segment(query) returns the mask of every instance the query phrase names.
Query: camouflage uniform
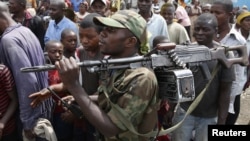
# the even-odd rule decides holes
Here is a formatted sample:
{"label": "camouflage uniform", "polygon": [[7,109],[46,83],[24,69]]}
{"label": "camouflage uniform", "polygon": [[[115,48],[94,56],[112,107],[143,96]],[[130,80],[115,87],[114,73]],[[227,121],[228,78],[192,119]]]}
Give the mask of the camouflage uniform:
{"label": "camouflage uniform", "polygon": [[96,17],[94,20],[95,23],[98,24],[110,26],[110,27],[125,28],[129,29],[139,40],[140,42],[140,48],[139,52],[142,54],[146,54],[149,50],[149,42],[148,44],[149,36],[150,36],[146,28],[146,22],[142,16],[135,12],[130,10],[121,10],[117,12],[109,18],[101,17]]}
{"label": "camouflage uniform", "polygon": [[[125,117],[133,126],[138,133],[142,129],[148,132],[153,131],[157,124],[157,110],[159,109],[158,88],[157,80],[153,71],[147,68],[141,67],[142,68],[130,69],[125,69],[115,70],[106,74],[109,76],[103,78],[104,80],[98,89],[99,93],[98,103],[100,108],[105,111],[116,126],[123,132],[115,136],[116,137],[106,138],[106,140],[111,141],[115,140],[130,141],[136,141],[141,140],[146,138],[140,137],[129,130],[122,119],[119,118],[117,111],[111,103],[111,102],[123,112],[125,113]],[[136,13],[132,11],[126,10],[120,10],[110,18],[102,17],[96,17],[93,21],[97,24],[101,24],[107,26],[121,28],[127,28],[139,39],[142,44],[146,42],[147,43],[146,25],[146,21],[142,17]],[[107,95],[105,95],[104,87]]]}

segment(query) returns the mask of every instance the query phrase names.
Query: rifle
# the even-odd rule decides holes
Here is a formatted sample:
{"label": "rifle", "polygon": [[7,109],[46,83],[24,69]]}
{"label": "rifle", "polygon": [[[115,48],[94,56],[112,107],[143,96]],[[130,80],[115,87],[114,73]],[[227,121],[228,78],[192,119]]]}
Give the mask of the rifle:
{"label": "rifle", "polygon": [[72,104],[69,104],[63,100],[52,90],[48,87],[47,89],[49,90],[51,94],[52,94],[59,100],[60,100],[64,107],[65,107],[73,113],[77,118],[82,119],[83,119],[84,116],[82,111],[81,111],[80,107],[75,104],[71,103]]}
{"label": "rifle", "polygon": [[[194,87],[193,76],[191,70],[187,68],[189,68],[192,66],[202,66],[201,64],[208,61],[217,60],[227,68],[229,68],[234,64],[239,64],[243,66],[247,66],[249,64],[246,46],[239,46],[225,47],[221,46],[214,48],[209,48],[205,46],[201,45],[176,45],[173,43],[162,43],[157,45],[154,49],[147,54],[143,56],[138,56],[125,58],[115,59],[91,60],[80,62],[77,64],[81,67],[86,67],[91,72],[97,72],[106,71],[114,69],[134,68],[143,67],[147,67],[153,69],[156,75],[159,85],[160,97],[169,99],[173,102],[180,102],[189,101],[193,100],[195,96]],[[46,71],[56,69],[54,65],[46,65],[42,66],[37,66],[21,68],[21,72],[33,72]],[[229,51],[237,52],[239,56],[232,58],[228,58],[227,55]],[[205,76],[208,80],[211,77],[209,73],[207,73],[206,68],[202,67],[204,71]]]}
{"label": "rifle", "polygon": [[[150,52],[143,56],[138,56],[125,58],[115,59],[93,60],[88,60],[81,62],[76,63],[81,67],[87,67],[92,72],[96,72],[108,69],[134,68],[143,67],[157,68],[158,67],[179,67],[176,65],[187,65],[192,66],[196,64],[207,61],[216,60],[220,61],[225,67],[230,68],[234,64],[239,64],[243,66],[247,66],[249,62],[248,61],[248,57],[247,53],[246,46],[241,46],[225,47],[221,46],[216,48],[209,49],[208,47],[201,45],[176,45],[172,43],[161,43]],[[52,70],[56,69],[54,65],[48,65],[39,66],[25,67],[20,69],[21,72],[36,72]],[[226,54],[230,51],[237,51],[240,57],[234,58],[227,58]],[[179,58],[179,63],[175,64],[175,60],[171,60]],[[101,68],[105,65],[108,68]],[[160,53],[156,53],[157,51],[161,51]],[[90,67],[96,66],[94,68],[90,68]],[[169,55],[170,52],[172,56]]]}

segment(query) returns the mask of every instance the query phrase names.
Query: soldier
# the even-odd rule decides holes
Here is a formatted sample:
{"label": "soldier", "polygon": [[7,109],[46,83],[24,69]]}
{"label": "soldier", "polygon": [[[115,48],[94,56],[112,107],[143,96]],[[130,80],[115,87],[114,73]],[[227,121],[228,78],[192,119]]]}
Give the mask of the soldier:
{"label": "soldier", "polygon": [[[147,137],[140,136],[130,130],[134,128],[137,133],[144,134],[154,130],[157,126],[157,112],[159,105],[159,100],[157,95],[158,87],[156,78],[152,70],[142,67],[134,69],[123,69],[108,71],[101,81],[98,91],[97,103],[92,100],[82,87],[79,81],[79,68],[74,59],[70,58],[56,63],[56,66],[60,74],[64,86],[74,97],[84,113],[86,119],[108,139],[119,140],[148,140]],[[113,59],[118,58],[137,56],[140,49],[140,44],[147,42],[146,21],[140,15],[135,12],[127,10],[120,10],[109,18],[107,17],[95,17],[94,22],[98,25],[104,26],[103,30],[100,34],[100,39],[99,43],[101,52]],[[39,95],[32,95],[34,104],[44,99],[47,95],[37,94]]]}

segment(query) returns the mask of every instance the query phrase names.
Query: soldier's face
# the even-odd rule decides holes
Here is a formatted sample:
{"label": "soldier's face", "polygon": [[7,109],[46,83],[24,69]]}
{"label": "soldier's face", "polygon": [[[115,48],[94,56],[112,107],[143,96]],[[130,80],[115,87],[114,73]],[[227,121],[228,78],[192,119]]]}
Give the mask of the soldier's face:
{"label": "soldier's face", "polygon": [[128,35],[129,30],[125,29],[110,27],[104,27],[103,31],[100,33],[99,44],[101,52],[106,55],[111,55],[113,59],[114,58],[121,58],[124,52],[125,48],[126,40],[132,35]]}

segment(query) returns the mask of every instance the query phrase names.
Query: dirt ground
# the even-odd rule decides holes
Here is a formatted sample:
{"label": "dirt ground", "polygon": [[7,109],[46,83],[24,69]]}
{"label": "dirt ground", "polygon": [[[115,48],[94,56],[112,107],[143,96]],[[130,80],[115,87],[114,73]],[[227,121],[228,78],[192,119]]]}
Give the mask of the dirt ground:
{"label": "dirt ground", "polygon": [[244,125],[249,124],[250,120],[250,89],[249,87],[246,91],[246,93],[241,94],[241,107],[239,116],[237,121],[236,124],[240,125]]}

